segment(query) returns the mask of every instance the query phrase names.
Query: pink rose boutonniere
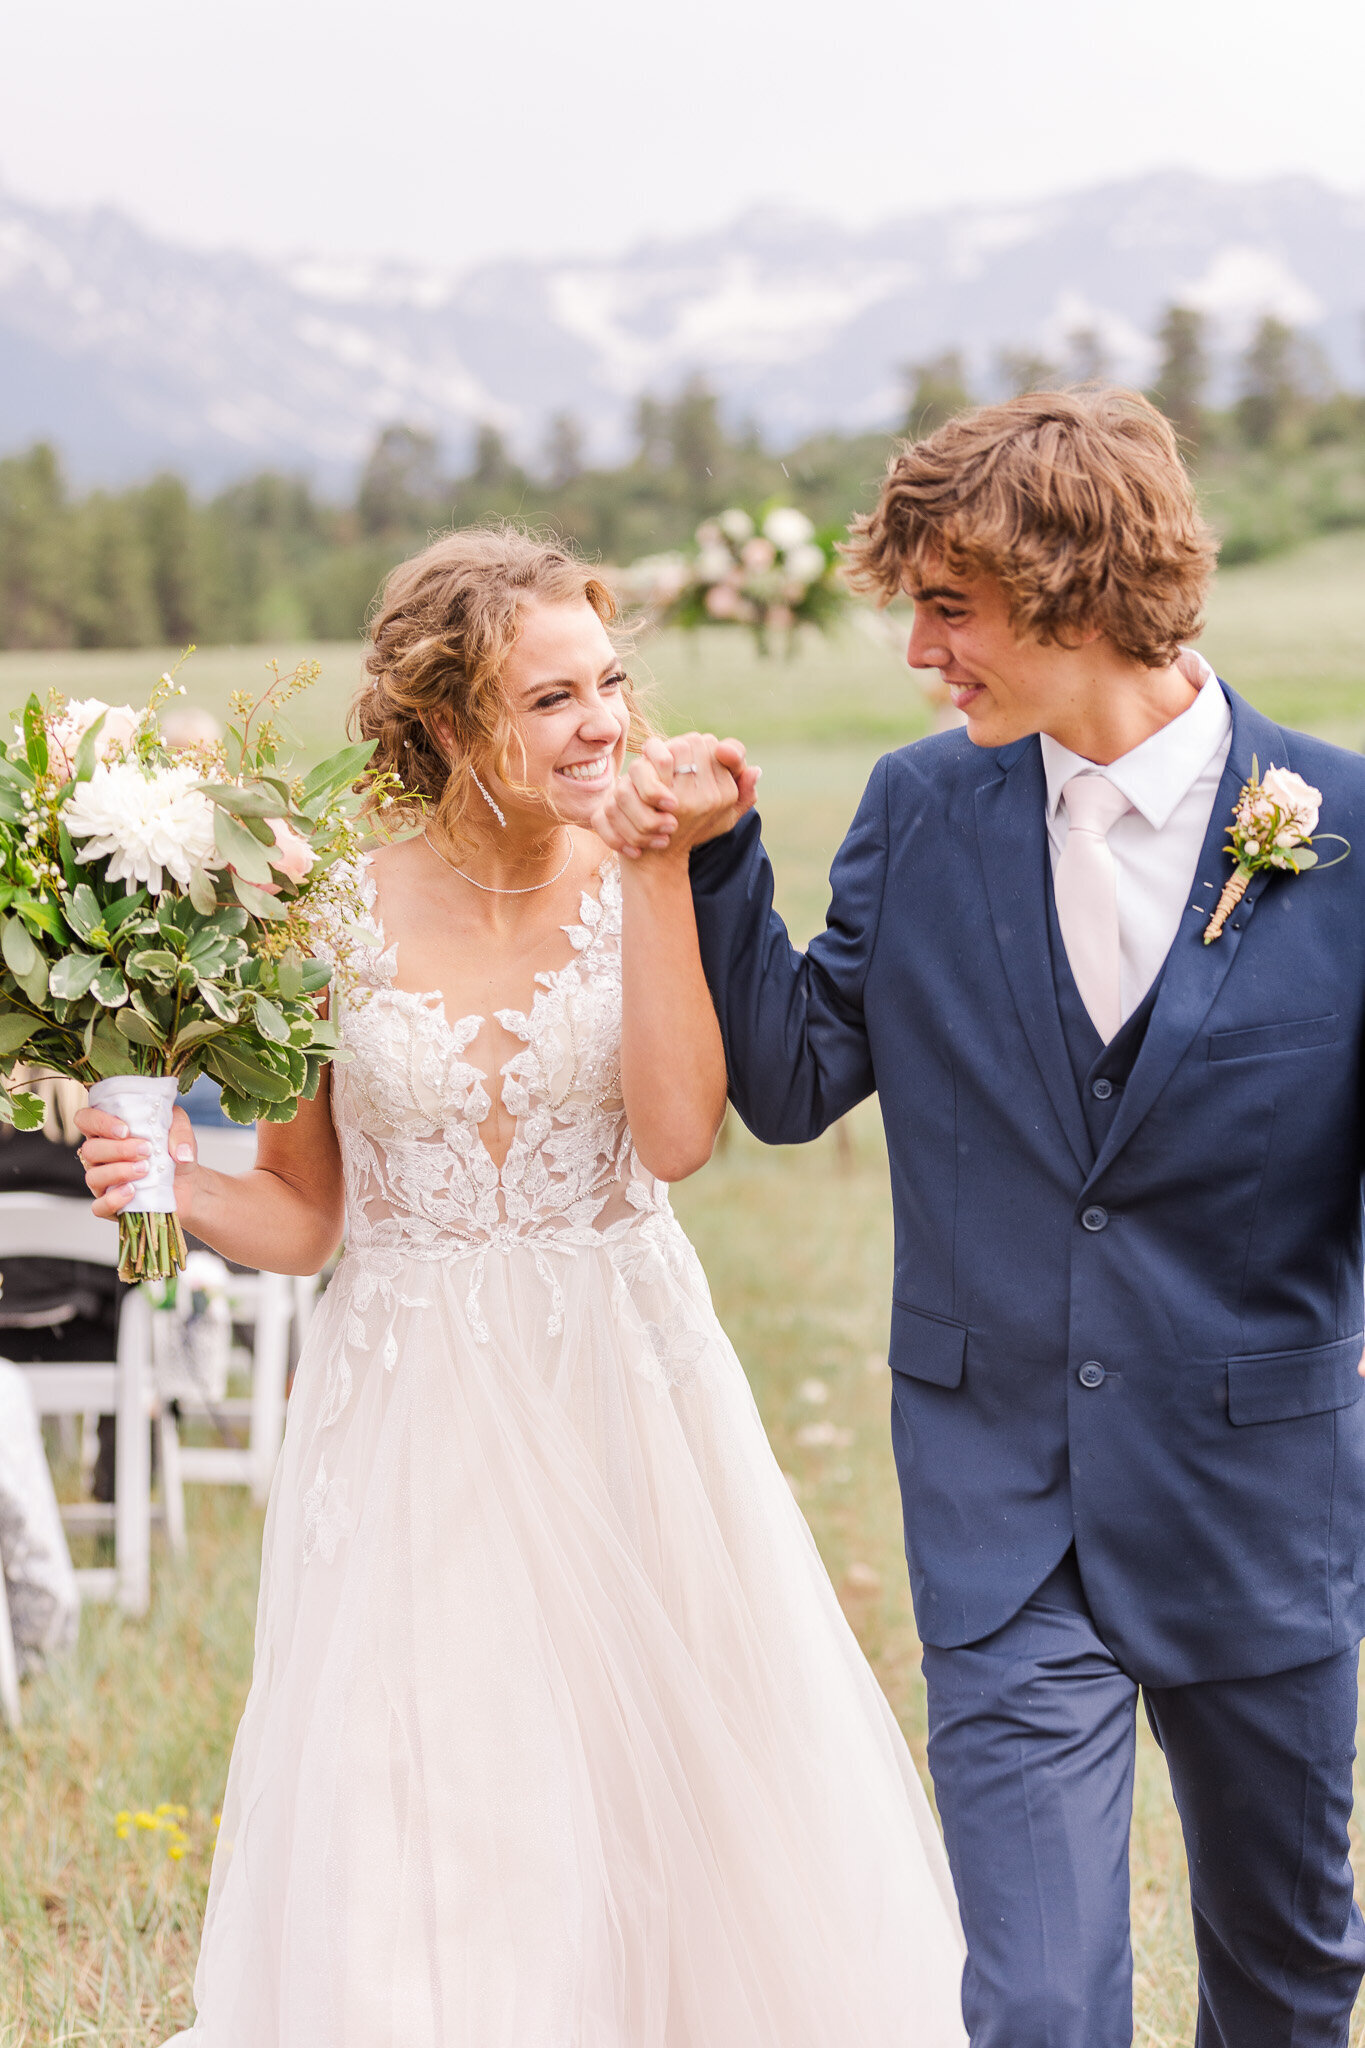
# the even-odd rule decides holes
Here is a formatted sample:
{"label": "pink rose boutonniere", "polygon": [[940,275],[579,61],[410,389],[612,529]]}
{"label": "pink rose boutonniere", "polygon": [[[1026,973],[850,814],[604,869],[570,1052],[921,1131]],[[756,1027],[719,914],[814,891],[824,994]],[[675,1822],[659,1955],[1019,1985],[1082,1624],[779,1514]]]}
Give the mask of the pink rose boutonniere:
{"label": "pink rose boutonniere", "polygon": [[[1320,818],[1321,792],[1292,771],[1271,766],[1262,779],[1254,757],[1251,777],[1240,793],[1228,834],[1231,844],[1227,850],[1236,864],[1202,936],[1206,945],[1220,937],[1230,914],[1241,901],[1254,874],[1276,868],[1298,875],[1320,863],[1312,842]],[[1338,841],[1346,850],[1338,859],[1345,859],[1351,846],[1337,834],[1316,835]]]}

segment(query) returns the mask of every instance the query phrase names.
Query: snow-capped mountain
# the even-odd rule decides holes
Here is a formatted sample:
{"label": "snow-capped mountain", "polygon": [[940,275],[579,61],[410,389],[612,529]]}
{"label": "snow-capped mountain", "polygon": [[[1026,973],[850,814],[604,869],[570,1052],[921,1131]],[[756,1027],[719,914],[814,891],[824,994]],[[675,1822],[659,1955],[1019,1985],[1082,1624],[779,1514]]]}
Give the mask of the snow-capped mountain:
{"label": "snow-capped mountain", "polygon": [[1075,329],[1097,332],[1118,374],[1138,380],[1152,371],[1152,329],[1171,300],[1203,308],[1227,360],[1262,313],[1274,312],[1317,338],[1344,384],[1359,385],[1365,281],[1365,202],[1303,177],[1230,185],[1171,171],[1020,206],[968,207],[888,223],[864,233],[768,207],[712,234],[639,246],[620,258],[502,262],[459,275],[409,264],[303,257],[290,263],[190,250],[157,239],[114,211],[61,212],[0,195],[0,449],[45,436],[58,442],[78,480],[121,481],[170,464],[205,485],[258,466],[305,469],[326,486],[348,482],[378,427],[399,419],[436,428],[459,461],[476,422],[494,423],[532,460],[553,413],[575,412],[595,453],[614,458],[626,445],[632,401],[645,392],[665,397],[698,370],[721,392],[732,419],[751,418],[779,446],[822,427],[879,427],[897,418],[905,363],[960,346],[980,387],[989,390],[998,351],[1025,347],[1058,358]]}

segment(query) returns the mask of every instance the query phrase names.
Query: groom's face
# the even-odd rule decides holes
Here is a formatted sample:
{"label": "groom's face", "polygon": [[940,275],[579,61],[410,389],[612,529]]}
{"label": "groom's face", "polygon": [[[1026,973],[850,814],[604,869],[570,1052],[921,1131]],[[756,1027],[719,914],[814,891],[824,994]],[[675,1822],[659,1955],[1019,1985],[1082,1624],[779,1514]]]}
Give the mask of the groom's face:
{"label": "groom's face", "polygon": [[906,658],[913,669],[938,669],[956,707],[966,715],[969,739],[982,747],[998,747],[1041,730],[1049,730],[1070,696],[1074,683],[1066,651],[1017,634],[1002,584],[992,575],[961,576],[931,564],[907,579],[906,590],[914,602],[916,616]]}

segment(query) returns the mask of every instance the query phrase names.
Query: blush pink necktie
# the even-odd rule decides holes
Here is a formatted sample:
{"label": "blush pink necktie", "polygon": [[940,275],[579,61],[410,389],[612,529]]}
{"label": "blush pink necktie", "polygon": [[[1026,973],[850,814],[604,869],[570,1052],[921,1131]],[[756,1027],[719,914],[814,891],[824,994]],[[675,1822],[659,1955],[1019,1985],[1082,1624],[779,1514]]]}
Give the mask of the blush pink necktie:
{"label": "blush pink necktie", "polygon": [[1079,993],[1102,1039],[1107,1043],[1116,1035],[1122,1020],[1120,984],[1120,945],[1115,862],[1106,836],[1116,821],[1131,809],[1130,801],[1107,778],[1095,772],[1073,776],[1061,791],[1070,826],[1054,874],[1055,903],[1066,952]]}

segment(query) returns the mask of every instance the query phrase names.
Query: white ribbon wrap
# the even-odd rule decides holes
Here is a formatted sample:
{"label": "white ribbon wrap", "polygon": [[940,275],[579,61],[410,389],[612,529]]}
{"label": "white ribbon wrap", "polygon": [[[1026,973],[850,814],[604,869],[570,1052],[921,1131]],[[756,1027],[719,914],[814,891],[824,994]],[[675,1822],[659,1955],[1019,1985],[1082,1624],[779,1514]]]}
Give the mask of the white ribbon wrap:
{"label": "white ribbon wrap", "polygon": [[91,1107],[120,1119],[133,1137],[149,1142],[151,1149],[144,1176],[134,1183],[134,1193],[124,1206],[124,1213],[167,1213],[175,1210],[174,1188],[175,1168],[168,1145],[172,1113],[178,1093],[178,1082],[174,1076],[117,1076],[94,1083],[87,1092]]}

